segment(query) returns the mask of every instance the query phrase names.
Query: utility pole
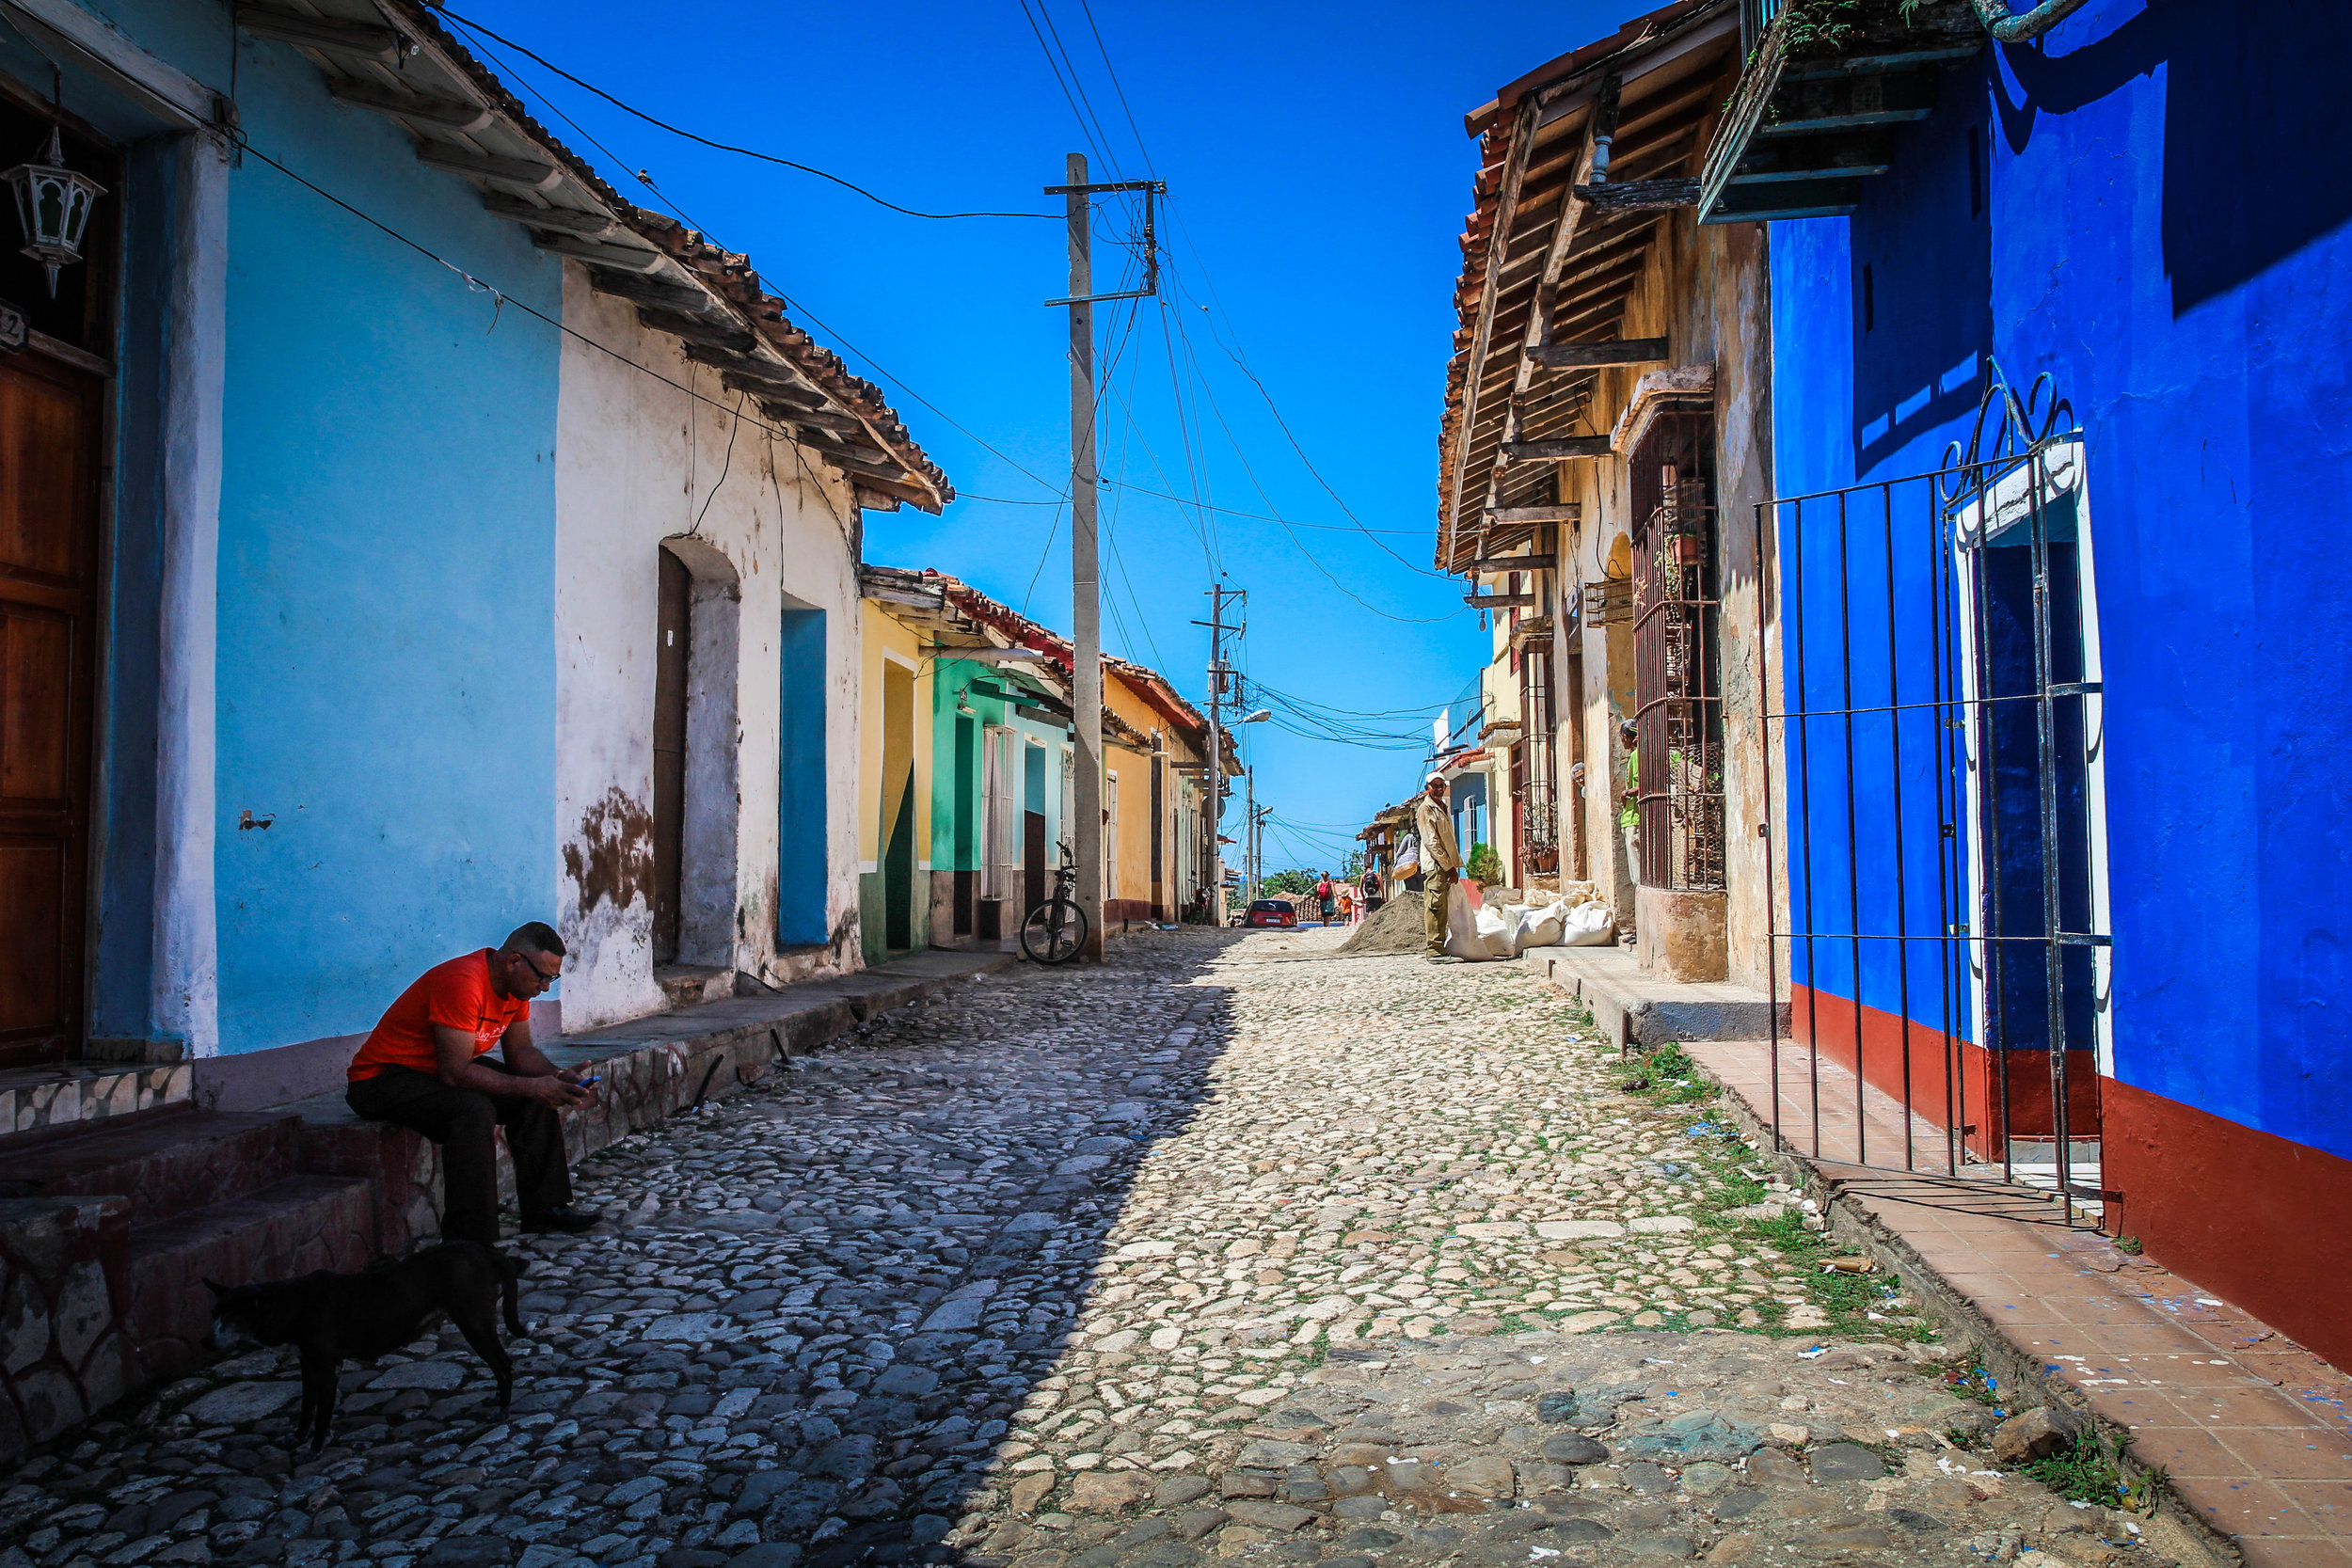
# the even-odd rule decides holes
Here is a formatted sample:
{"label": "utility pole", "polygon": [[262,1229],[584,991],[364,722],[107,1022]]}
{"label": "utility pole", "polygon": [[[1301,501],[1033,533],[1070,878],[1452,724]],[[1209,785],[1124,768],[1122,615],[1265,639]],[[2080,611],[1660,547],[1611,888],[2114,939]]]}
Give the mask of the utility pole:
{"label": "utility pole", "polygon": [[[1247,599],[1247,592],[1214,585],[1207,592],[1212,600],[1212,619],[1192,623],[1211,629],[1212,637],[1207,679],[1210,750],[1206,768],[1210,842],[1211,906],[1213,923],[1222,927],[1226,919],[1224,873],[1220,827],[1224,797],[1222,771],[1222,706],[1227,699],[1227,682],[1230,673],[1222,654],[1222,639],[1231,628],[1223,622],[1222,611],[1228,601]],[[1248,855],[1248,836],[1246,828],[1243,847],[1246,868]]]}
{"label": "utility pole", "polygon": [[[1084,957],[1097,962],[1103,958],[1103,805],[1102,681],[1097,523],[1097,469],[1092,305],[1100,301],[1145,296],[1156,293],[1156,249],[1152,222],[1152,198],[1166,188],[1155,181],[1089,184],[1085,154],[1066,154],[1066,184],[1044,189],[1066,197],[1069,295],[1046,303],[1069,308],[1073,561],[1074,860],[1077,882],[1075,896],[1089,931]],[[1142,191],[1147,203],[1143,240],[1149,253],[1145,289],[1125,293],[1093,295],[1090,253],[1091,197],[1105,191]]]}
{"label": "utility pole", "polygon": [[1073,698],[1075,724],[1075,845],[1078,904],[1087,920],[1086,958],[1099,961],[1103,952],[1102,745],[1099,579],[1097,559],[1097,477],[1090,258],[1090,195],[1087,190],[1087,161],[1082,153],[1068,154],[1069,361],[1071,408],[1073,624],[1075,665]]}
{"label": "utility pole", "polygon": [[1262,862],[1262,838],[1254,798],[1254,765],[1245,769],[1246,809],[1245,815],[1246,832],[1245,853],[1247,871],[1247,892],[1248,901],[1254,903],[1261,895]]}

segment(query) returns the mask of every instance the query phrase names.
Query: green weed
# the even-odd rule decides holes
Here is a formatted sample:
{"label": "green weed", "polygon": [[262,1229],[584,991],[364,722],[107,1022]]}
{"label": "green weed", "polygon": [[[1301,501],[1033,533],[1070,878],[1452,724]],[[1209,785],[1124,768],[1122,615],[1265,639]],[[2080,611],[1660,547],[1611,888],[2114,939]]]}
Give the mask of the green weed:
{"label": "green weed", "polygon": [[2078,1434],[2067,1449],[2022,1466],[2020,1471],[2065,1499],[2115,1507],[2127,1494],[2117,1468],[2104,1443],[2092,1433]]}

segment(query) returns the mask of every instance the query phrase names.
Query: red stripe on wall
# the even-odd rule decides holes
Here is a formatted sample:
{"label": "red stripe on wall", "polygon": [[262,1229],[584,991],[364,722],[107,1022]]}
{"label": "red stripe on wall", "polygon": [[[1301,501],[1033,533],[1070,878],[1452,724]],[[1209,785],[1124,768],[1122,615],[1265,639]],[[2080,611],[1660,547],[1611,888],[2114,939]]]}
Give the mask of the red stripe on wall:
{"label": "red stripe on wall", "polygon": [[[2003,1109],[1993,1053],[1967,1040],[1953,1037],[1948,1057],[1945,1034],[1914,1021],[1821,990],[1797,985],[1791,988],[1790,1035],[1799,1044],[1812,1044],[1823,1059],[1852,1069],[1859,1034],[1862,1077],[1871,1085],[1901,1101],[1906,1094],[1905,1057],[1909,1059],[1908,1102],[1912,1111],[1940,1128],[1953,1127],[1954,1099],[1968,1129],[1965,1147],[1979,1158],[1997,1162],[2002,1155]],[[2040,1050],[2001,1053],[2009,1080],[2009,1135],[2024,1138],[2048,1137],[2053,1130],[2049,1057]],[[2081,1140],[2099,1136],[2101,1094],[2094,1052],[2070,1051],[2067,1063],[2071,1133]]]}
{"label": "red stripe on wall", "polygon": [[2294,1338],[2338,1367],[2352,1363],[2352,1161],[2233,1122],[2172,1100],[2111,1080],[2106,1084],[2107,1118],[2103,1148],[2105,1185],[2122,1192],[2121,1206],[2110,1203],[2106,1229],[2138,1238],[2149,1257]]}

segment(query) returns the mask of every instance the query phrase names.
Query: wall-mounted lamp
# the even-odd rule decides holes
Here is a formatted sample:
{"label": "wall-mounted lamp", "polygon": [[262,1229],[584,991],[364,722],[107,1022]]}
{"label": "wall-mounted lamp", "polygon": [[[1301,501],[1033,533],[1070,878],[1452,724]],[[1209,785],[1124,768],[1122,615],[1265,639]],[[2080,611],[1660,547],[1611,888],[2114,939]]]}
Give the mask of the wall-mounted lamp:
{"label": "wall-mounted lamp", "polygon": [[54,125],[43,160],[15,165],[0,176],[14,190],[21,224],[27,240],[21,252],[45,264],[51,296],[55,298],[60,267],[82,261],[82,245],[95,200],[106,188],[64,166],[60,134]]}

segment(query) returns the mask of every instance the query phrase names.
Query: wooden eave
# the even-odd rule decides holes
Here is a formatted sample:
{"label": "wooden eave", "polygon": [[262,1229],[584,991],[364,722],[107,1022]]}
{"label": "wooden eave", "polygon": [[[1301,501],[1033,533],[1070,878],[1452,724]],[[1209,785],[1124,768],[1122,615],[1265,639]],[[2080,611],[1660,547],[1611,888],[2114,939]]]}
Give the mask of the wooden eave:
{"label": "wooden eave", "polygon": [[1679,179],[1693,191],[1704,139],[1740,67],[1738,8],[1730,0],[1679,0],[1516,83],[1470,119],[1482,143],[1474,206],[1462,236],[1464,266],[1455,293],[1458,324],[1441,426],[1438,567],[1452,574],[1494,550],[1487,511],[1545,504],[1556,495],[1557,464],[1547,460],[1506,462],[1504,449],[1606,434],[1588,427],[1596,370],[1536,363],[1526,351],[1532,343],[1607,342],[1620,336],[1627,301],[1653,263],[1663,211],[1603,209],[1590,198],[1593,135],[1602,115],[1613,131],[1606,186]]}
{"label": "wooden eave", "polygon": [[597,289],[639,302],[642,325],[685,343],[690,357],[776,384],[797,415],[760,406],[807,454],[853,486],[860,504],[887,510],[904,503],[938,513],[955,495],[945,474],[915,443],[881,392],[786,319],[783,301],[764,292],[746,258],[725,252],[674,220],[630,204],[532,117],[497,76],[469,54],[422,0],[276,0],[235,7],[243,30],[296,48],[322,71],[330,93],[349,107],[384,116],[409,131],[421,162],[475,184],[486,211],[525,227],[538,248],[582,263]]}

